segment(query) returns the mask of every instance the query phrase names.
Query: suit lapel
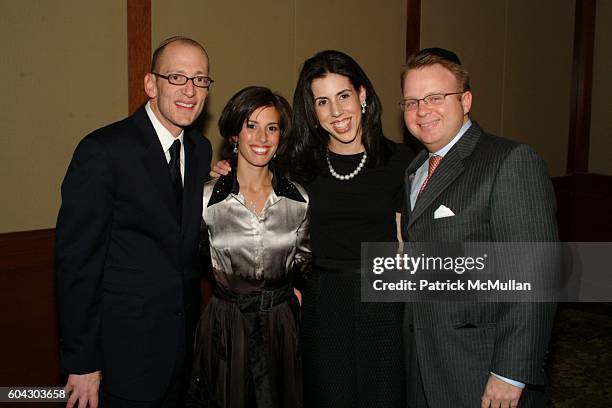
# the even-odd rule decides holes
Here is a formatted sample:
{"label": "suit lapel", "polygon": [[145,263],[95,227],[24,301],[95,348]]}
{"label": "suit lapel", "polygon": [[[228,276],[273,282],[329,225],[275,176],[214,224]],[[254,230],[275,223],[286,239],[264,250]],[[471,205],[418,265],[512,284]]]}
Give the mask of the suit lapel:
{"label": "suit lapel", "polygon": [[464,168],[460,158],[451,149],[441,162],[438,168],[432,176],[426,187],[417,199],[409,220],[408,227],[410,227],[424,212],[441,193],[463,172]]}
{"label": "suit lapel", "polygon": [[199,223],[191,219],[192,216],[196,216],[194,213],[194,205],[196,208],[198,203],[197,199],[191,199],[198,191],[198,180],[199,158],[196,152],[195,144],[192,138],[193,136],[190,131],[186,130],[184,137],[185,161],[185,168],[184,185],[182,205],[183,205],[182,212],[182,230],[184,230],[191,225],[199,225]]}
{"label": "suit lapel", "polygon": [[178,221],[178,207],[173,192],[168,167],[167,161],[156,133],[152,124],[143,106],[134,115],[133,117],[139,129],[145,145],[144,160],[145,167],[153,183],[156,187],[164,203]]}
{"label": "suit lapel", "polygon": [[[443,192],[463,173],[464,169],[463,160],[471,154],[482,132],[479,126],[474,121],[470,127],[461,138],[445,156],[429,181],[427,186],[418,198],[413,209],[409,215],[408,228],[410,228],[414,223],[431,205],[438,196]],[[413,169],[413,174],[420,165]]]}

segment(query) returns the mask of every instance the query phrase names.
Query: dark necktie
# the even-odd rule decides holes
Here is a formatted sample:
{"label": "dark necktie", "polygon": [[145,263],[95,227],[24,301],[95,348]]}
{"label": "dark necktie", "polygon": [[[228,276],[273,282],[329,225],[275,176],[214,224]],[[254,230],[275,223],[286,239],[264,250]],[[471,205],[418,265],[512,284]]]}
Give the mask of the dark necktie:
{"label": "dark necktie", "polygon": [[181,209],[182,193],[183,189],[180,168],[180,155],[181,143],[179,139],[175,140],[170,148],[170,153],[169,172],[173,190],[177,204]]}

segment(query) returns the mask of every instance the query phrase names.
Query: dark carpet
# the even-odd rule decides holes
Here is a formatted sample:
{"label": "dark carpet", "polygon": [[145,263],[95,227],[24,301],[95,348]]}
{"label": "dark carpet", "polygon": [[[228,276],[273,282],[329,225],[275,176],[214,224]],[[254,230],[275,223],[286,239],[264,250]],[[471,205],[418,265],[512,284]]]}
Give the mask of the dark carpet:
{"label": "dark carpet", "polygon": [[587,303],[581,304],[560,304],[552,338],[548,366],[551,402],[549,407],[560,408],[612,408],[612,305]]}

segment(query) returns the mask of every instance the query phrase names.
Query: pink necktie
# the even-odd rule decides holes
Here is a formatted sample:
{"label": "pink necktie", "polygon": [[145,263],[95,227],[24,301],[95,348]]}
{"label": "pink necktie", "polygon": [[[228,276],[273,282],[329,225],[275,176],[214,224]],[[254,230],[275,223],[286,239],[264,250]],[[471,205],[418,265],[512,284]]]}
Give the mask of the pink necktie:
{"label": "pink necktie", "polygon": [[428,174],[419,191],[419,195],[422,193],[428,183],[434,172],[439,165],[442,159],[442,156],[434,155],[430,157],[429,161]]}

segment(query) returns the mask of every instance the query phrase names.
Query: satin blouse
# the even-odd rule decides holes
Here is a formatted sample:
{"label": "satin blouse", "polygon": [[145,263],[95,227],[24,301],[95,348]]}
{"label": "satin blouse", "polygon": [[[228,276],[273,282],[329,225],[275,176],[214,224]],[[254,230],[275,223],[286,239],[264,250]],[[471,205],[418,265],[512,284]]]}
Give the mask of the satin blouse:
{"label": "satin blouse", "polygon": [[237,292],[246,293],[263,289],[274,289],[296,280],[302,280],[311,262],[308,209],[309,198],[304,188],[284,177],[275,175],[272,181],[273,187],[260,214],[250,209],[241,193],[234,171],[226,176],[207,182],[204,187],[203,198],[203,223],[206,230],[203,235],[208,245],[214,278],[217,283]]}

